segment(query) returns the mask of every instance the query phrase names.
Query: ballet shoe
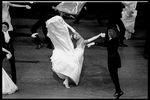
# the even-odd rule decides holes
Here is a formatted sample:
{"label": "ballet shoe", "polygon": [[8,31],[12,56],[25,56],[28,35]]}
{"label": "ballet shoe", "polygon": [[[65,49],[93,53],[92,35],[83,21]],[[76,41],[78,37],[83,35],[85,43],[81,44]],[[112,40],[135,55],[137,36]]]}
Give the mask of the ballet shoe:
{"label": "ballet shoe", "polygon": [[118,98],[124,94],[121,90],[120,92],[115,92],[114,97],[116,97],[116,99],[120,99]]}

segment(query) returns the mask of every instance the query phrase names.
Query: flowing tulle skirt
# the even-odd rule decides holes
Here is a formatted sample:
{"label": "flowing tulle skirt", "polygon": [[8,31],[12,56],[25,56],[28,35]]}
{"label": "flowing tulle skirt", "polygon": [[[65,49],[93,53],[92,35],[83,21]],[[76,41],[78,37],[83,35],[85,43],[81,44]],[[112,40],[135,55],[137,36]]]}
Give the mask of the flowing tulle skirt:
{"label": "flowing tulle skirt", "polygon": [[2,69],[2,94],[11,94],[17,91],[18,89],[18,88],[11,79],[3,68]]}
{"label": "flowing tulle skirt", "polygon": [[77,85],[78,85],[79,81],[82,68],[83,61],[84,57],[83,59],[83,54],[84,50],[81,48],[76,48],[73,53],[65,53],[57,50],[57,51],[55,50],[54,49],[53,54],[51,58],[52,64],[52,69],[61,79],[61,74],[67,76]]}

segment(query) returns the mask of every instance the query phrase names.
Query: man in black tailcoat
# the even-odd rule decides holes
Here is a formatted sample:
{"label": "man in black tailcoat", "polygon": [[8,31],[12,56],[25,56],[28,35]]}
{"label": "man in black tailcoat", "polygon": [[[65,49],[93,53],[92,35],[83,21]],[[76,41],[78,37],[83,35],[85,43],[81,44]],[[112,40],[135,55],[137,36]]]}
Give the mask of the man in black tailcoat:
{"label": "man in black tailcoat", "polygon": [[120,18],[122,17],[121,13],[124,7],[124,5],[120,2],[110,2],[112,3],[108,3],[107,5],[110,9],[108,13],[109,13],[109,19],[107,28],[106,32],[105,43],[107,42],[109,38],[108,35],[108,29],[112,28],[113,26],[117,26],[117,28],[119,32],[119,46],[125,46],[123,47],[127,46],[127,45],[123,43],[125,38],[124,35],[125,37],[125,27],[121,19]]}
{"label": "man in black tailcoat", "polygon": [[106,44],[107,49],[108,53],[108,62],[107,60],[108,64],[108,68],[110,75],[111,78],[115,86],[116,91],[114,95],[114,96],[118,98],[122,95],[123,95],[123,93],[120,87],[118,72],[118,68],[121,68],[121,61],[120,56],[118,52],[119,40],[118,35],[118,31],[117,33],[116,27],[111,28],[113,29],[108,29],[108,36],[109,38]]}
{"label": "man in black tailcoat", "polygon": [[[17,80],[16,75],[16,69],[15,62],[14,49],[12,41],[12,36],[11,32],[8,31],[9,27],[9,24],[7,22],[3,22],[2,24],[2,28],[1,39],[2,47],[7,48],[5,49],[9,50],[12,55],[12,56],[9,60],[11,68],[12,81],[16,84]],[[1,55],[1,61],[3,61],[3,60],[6,56],[7,55],[3,52]]]}
{"label": "man in black tailcoat", "polygon": [[106,43],[97,43],[96,41],[95,45],[102,46],[106,46],[108,52],[107,55],[108,53],[108,58],[107,62],[108,68],[110,75],[111,78],[114,84],[115,88],[116,91],[114,95],[117,99],[122,95],[123,95],[123,93],[120,87],[118,72],[118,68],[121,68],[121,61],[120,56],[118,51],[119,41],[119,35],[118,35],[119,33],[116,26],[111,26],[113,27],[108,29],[108,35],[107,33],[108,37],[108,41],[107,39]]}

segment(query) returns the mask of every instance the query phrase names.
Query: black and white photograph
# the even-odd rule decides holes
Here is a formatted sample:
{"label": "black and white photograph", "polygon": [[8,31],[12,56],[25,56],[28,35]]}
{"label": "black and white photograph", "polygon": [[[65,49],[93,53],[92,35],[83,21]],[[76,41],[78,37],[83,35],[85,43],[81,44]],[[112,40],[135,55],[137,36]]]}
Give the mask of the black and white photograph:
{"label": "black and white photograph", "polygon": [[2,31],[1,38],[2,50],[1,54],[2,64],[2,99],[148,99],[148,24],[148,1],[2,1]]}

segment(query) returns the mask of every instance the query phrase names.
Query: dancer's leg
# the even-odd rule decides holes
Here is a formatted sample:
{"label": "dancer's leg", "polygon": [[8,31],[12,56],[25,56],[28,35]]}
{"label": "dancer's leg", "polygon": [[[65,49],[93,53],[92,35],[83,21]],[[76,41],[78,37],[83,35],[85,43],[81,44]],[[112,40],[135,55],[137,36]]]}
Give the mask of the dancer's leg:
{"label": "dancer's leg", "polygon": [[63,86],[64,84],[66,88],[70,88],[69,85],[69,77],[65,75],[58,73],[57,74],[61,79],[65,79],[63,82]]}
{"label": "dancer's leg", "polygon": [[40,49],[43,45],[43,44],[37,32],[37,30],[42,24],[41,20],[40,20],[34,24],[30,31],[31,31],[32,35],[30,36],[36,39],[37,45],[36,49]]}
{"label": "dancer's leg", "polygon": [[66,75],[66,77],[63,83],[64,84],[66,88],[70,88],[69,85],[68,77]]}

